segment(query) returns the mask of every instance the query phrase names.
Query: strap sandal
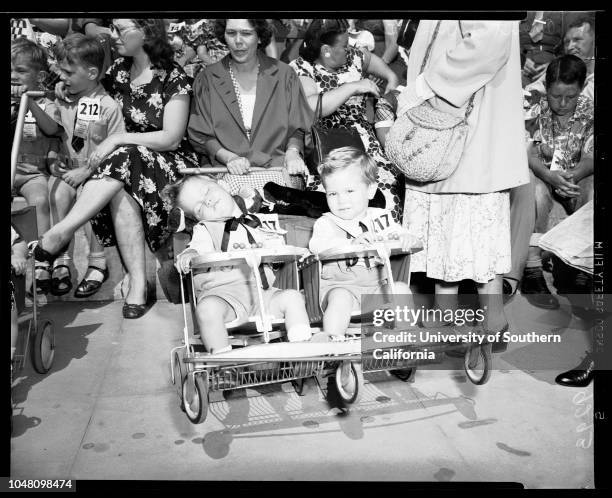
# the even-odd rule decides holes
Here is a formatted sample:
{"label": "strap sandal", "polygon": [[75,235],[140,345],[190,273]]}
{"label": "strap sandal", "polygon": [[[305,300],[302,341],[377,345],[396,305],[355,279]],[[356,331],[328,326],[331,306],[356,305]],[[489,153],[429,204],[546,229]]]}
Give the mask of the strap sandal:
{"label": "strap sandal", "polygon": [[[35,279],[36,291],[37,294],[48,294],[51,289],[51,274],[52,272],[50,267],[46,266],[36,265],[35,268],[35,275],[39,270],[47,273],[48,278],[44,279],[37,278]],[[34,292],[32,287],[29,295],[33,296]]]}
{"label": "strap sandal", "polygon": [[70,292],[72,288],[71,274],[69,266],[62,264],[53,267],[53,273],[60,268],[66,268],[68,271],[68,275],[60,278],[52,277],[51,282],[51,294],[55,296],[61,296],[66,294]]}
{"label": "strap sandal", "polygon": [[100,272],[103,276],[103,281],[83,279],[78,285],[74,293],[74,298],[86,298],[91,296],[95,294],[99,290],[103,283],[107,280],[109,276],[109,271],[107,267],[103,269],[89,264],[86,274],[90,270],[96,270]]}

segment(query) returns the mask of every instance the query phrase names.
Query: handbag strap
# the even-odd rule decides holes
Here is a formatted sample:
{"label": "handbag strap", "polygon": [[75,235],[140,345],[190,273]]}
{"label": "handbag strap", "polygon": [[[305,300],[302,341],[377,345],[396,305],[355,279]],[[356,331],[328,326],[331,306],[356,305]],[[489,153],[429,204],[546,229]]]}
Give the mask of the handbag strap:
{"label": "handbag strap", "polygon": [[424,57],[421,68],[420,72],[421,74],[424,70],[430,55],[432,47],[434,42],[437,37],[440,27],[442,21],[440,20],[439,20],[436,25],[432,38],[429,44]]}
{"label": "handbag strap", "polygon": [[321,121],[322,117],[322,100],[323,92],[320,92],[318,95],[317,103],[314,115],[315,115],[315,123],[319,123]]}
{"label": "handbag strap", "polygon": [[[436,25],[432,38],[429,44],[422,64],[420,74],[424,71],[425,67],[430,55],[432,48],[434,42],[438,35],[440,27],[442,21],[440,19]],[[465,113],[464,122],[467,120],[473,109],[473,103],[475,95],[476,94],[472,94],[468,102]],[[460,19],[458,22],[459,28],[462,38],[465,37],[462,28]]]}
{"label": "handbag strap", "polygon": [[[476,93],[472,94],[468,102],[464,119],[464,122],[466,122],[473,109],[473,103],[475,95],[475,94]],[[461,22],[459,19],[458,21],[459,28],[461,35],[462,38],[465,38],[462,28]]]}

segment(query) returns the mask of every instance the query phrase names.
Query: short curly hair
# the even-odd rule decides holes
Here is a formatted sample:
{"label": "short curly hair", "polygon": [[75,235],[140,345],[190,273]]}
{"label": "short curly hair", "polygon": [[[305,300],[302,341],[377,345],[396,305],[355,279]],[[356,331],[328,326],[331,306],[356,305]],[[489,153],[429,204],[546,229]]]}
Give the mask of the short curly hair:
{"label": "short curly hair", "polygon": [[[256,32],[259,39],[259,44],[260,48],[264,48],[268,46],[272,38],[272,28],[266,19],[247,19],[247,20]],[[225,45],[225,31],[227,23],[227,19],[216,19],[215,21],[214,28],[216,37]]]}
{"label": "short curly hair", "polygon": [[55,54],[59,62],[65,60],[70,64],[74,64],[85,67],[93,66],[98,69],[101,78],[103,75],[105,56],[104,48],[97,38],[85,35],[77,32],[67,36],[55,46]]}
{"label": "short curly hair", "polygon": [[322,163],[318,166],[317,170],[324,185],[326,178],[338,170],[342,170],[354,164],[361,169],[364,181],[367,185],[376,184],[378,176],[378,168],[375,162],[364,152],[354,147],[347,146],[335,149],[329,152],[324,158]]}
{"label": "short curly hair", "polygon": [[28,66],[33,68],[38,71],[44,71],[49,72],[48,55],[45,49],[34,42],[24,37],[25,38],[18,38],[11,43],[11,61],[12,63],[16,62],[18,57],[21,57],[27,61]]}

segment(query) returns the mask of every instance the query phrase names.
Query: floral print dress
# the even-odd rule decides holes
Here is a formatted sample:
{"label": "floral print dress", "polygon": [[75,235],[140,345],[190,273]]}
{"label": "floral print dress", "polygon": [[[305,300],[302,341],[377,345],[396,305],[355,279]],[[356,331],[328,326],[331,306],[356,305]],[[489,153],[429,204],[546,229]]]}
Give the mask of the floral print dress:
{"label": "floral print dress", "polygon": [[542,144],[539,148],[541,160],[550,166],[554,151],[558,151],[560,156],[560,165],[563,170],[573,169],[583,156],[593,157],[594,130],[593,103],[588,97],[583,94],[578,97],[575,111],[563,128],[556,121],[545,97],[541,99],[539,108],[536,112],[536,122],[537,126],[533,134],[533,142]]}
{"label": "floral print dress", "polygon": [[[378,187],[384,195],[386,202],[386,209],[390,210],[395,221],[401,224],[405,185],[403,177],[386,157],[376,136],[372,124],[366,120],[365,96],[352,96],[333,113],[322,118],[322,126],[327,129],[334,128],[352,128],[358,131],[367,153],[378,165]],[[326,92],[335,89],[345,83],[362,80],[366,76],[363,66],[364,55],[360,50],[353,47],[347,47],[347,62],[335,72],[328,71],[324,66],[317,63],[311,64],[300,56],[289,64],[300,76],[310,77],[316,82],[319,92]],[[323,190],[320,179],[316,177],[307,185],[306,190]]]}
{"label": "floral print dress", "polygon": [[[157,251],[171,234],[167,226],[168,217],[171,207],[159,197],[162,189],[179,178],[178,169],[198,166],[198,157],[185,136],[177,149],[170,151],[155,151],[143,146],[128,145],[117,148],[101,162],[92,178],[101,178],[108,176],[124,183],[124,188],[135,200],[141,208],[143,225],[147,242],[152,251]],[[130,81],[131,59],[120,58],[109,68],[103,83],[110,95],[122,105],[127,133],[144,133],[162,130],[164,105],[175,95],[190,95],[192,90],[190,80],[183,70],[176,63],[171,72],[153,67],[153,78],[151,82],[140,85],[133,85]],[[98,238],[103,245],[108,246],[117,244],[108,206],[92,219],[92,226]]]}

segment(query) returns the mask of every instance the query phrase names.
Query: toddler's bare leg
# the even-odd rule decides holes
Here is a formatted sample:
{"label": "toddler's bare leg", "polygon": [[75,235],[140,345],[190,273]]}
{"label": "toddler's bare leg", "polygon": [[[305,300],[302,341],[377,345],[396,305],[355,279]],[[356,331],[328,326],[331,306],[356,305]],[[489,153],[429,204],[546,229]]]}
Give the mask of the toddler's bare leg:
{"label": "toddler's bare leg", "polygon": [[201,339],[208,352],[214,353],[220,350],[228,348],[230,345],[225,323],[236,318],[235,312],[228,303],[228,302],[216,296],[208,296],[201,300],[196,307],[196,315],[201,336]]}
{"label": "toddler's bare leg", "polygon": [[50,227],[49,195],[46,178],[38,177],[27,182],[21,187],[20,192],[28,202],[28,205],[32,205],[36,206],[36,213],[38,234],[40,235],[46,232]]}
{"label": "toddler's bare leg", "polygon": [[55,177],[50,177],[49,182],[49,202],[53,226],[65,218],[73,204],[76,197],[76,190],[59,178]]}
{"label": "toddler's bare leg", "polygon": [[340,288],[334,288],[327,295],[327,306],[324,313],[323,320],[323,327],[325,332],[331,335],[340,336],[344,336],[350,322],[351,313],[355,302],[355,298],[348,290]]}
{"label": "toddler's bare leg", "polygon": [[309,320],[306,310],[303,296],[298,290],[285,290],[284,291],[276,293],[270,301],[269,312],[275,316],[283,316],[285,320],[285,327],[287,331],[288,338],[290,342],[309,340],[312,334],[310,327]]}

